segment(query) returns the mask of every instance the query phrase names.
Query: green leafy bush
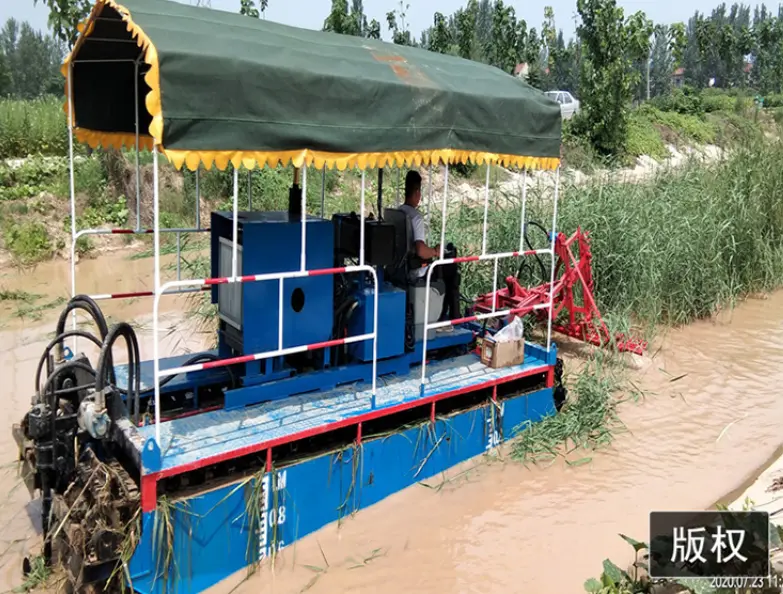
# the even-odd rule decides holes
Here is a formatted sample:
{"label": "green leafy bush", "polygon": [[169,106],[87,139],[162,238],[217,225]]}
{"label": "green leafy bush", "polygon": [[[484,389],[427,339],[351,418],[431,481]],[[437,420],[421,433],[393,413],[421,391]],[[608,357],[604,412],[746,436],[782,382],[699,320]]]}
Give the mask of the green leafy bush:
{"label": "green leafy bush", "polygon": [[685,87],[682,89],[675,89],[672,93],[654,98],[650,103],[655,107],[664,112],[673,112],[688,115],[703,115],[705,112],[705,105],[701,93],[689,87]]}
{"label": "green leafy bush", "polygon": [[28,221],[20,224],[13,223],[5,229],[4,236],[5,247],[9,250],[13,257],[23,264],[31,264],[51,256],[53,250],[51,240],[48,231],[42,223],[33,221]]}
{"label": "green leafy bush", "polygon": [[650,119],[646,117],[644,113],[639,110],[634,110],[629,118],[628,135],[628,139],[626,145],[626,152],[629,156],[636,157],[642,155],[648,155],[657,159],[662,159],[668,156],[668,151],[658,130]]}

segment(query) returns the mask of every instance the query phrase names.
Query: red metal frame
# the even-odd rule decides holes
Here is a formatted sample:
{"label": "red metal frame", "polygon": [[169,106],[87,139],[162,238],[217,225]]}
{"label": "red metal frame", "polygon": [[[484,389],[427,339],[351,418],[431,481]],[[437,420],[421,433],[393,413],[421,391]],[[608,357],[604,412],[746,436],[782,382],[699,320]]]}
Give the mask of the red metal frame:
{"label": "red metal frame", "polygon": [[[563,334],[597,346],[607,346],[612,343],[611,334],[603,319],[593,296],[593,283],[589,234],[578,228],[574,234],[567,238],[565,234],[559,232],[555,244],[556,265],[555,274],[563,273],[553,286],[553,308],[549,314],[541,306],[550,302],[549,283],[530,288],[522,287],[515,276],[506,277],[506,288],[481,296],[476,300],[474,310],[480,313],[487,313],[495,310],[511,309],[519,318],[534,312],[540,319],[545,320],[547,315],[551,315],[553,329]],[[618,333],[613,336],[617,351],[643,354],[647,347],[647,342]],[[582,289],[582,304],[578,304],[573,292],[578,282]],[[565,309],[569,318],[565,325],[557,323],[558,316]],[[576,243],[578,247],[579,258],[575,257],[572,247]]]}
{"label": "red metal frame", "polygon": [[434,421],[435,402],[490,387],[495,389],[499,385],[541,373],[546,373],[546,388],[553,387],[553,366],[543,365],[515,374],[491,380],[378,410],[371,411],[365,414],[310,429],[286,436],[262,442],[213,456],[203,458],[181,466],[164,469],[154,473],[143,474],[141,478],[142,491],[142,511],[146,513],[155,510],[157,503],[157,482],[162,479],[182,474],[222,462],[267,450],[267,471],[272,468],[272,449],[288,443],[305,439],[331,431],[357,425],[357,437],[361,440],[360,426],[364,422],[426,405],[431,405],[430,419]]}

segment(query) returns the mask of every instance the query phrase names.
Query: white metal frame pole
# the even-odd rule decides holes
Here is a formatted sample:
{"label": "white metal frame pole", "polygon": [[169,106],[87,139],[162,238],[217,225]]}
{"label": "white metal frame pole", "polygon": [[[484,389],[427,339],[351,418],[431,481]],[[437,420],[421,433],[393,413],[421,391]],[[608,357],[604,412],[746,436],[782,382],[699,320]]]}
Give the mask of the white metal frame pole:
{"label": "white metal frame pole", "polygon": [[200,186],[200,173],[201,165],[200,161],[195,172],[196,192],[196,229],[201,229],[200,206],[201,197]]}
{"label": "white metal frame pole", "polygon": [[301,209],[301,263],[300,268],[303,273],[306,269],[306,223],[307,213],[306,209],[307,205],[307,171],[308,167],[305,159],[303,163],[302,172],[302,186]]}
{"label": "white metal frame pole", "polygon": [[[378,281],[377,274],[374,273],[373,322],[373,353],[372,376],[372,388],[371,409],[376,409],[377,368],[377,352],[378,330],[378,294],[380,289]],[[362,168],[361,183],[360,208],[360,236],[359,259],[359,267],[365,266],[365,214],[366,192],[366,170]]]}
{"label": "white metal frame pole", "polygon": [[[73,103],[73,76],[74,64],[72,59],[68,68],[68,103],[69,107],[68,114],[69,146],[69,181],[71,224],[71,237],[72,241],[71,248],[71,297],[76,297],[76,285],[75,281],[76,269],[76,220],[75,197],[75,176],[74,153],[74,119],[75,109]],[[76,330],[77,324],[76,311],[74,310],[72,316],[73,329]],[[73,349],[76,350],[77,346],[77,337],[73,336]]]}
{"label": "white metal frame pole", "polygon": [[159,340],[159,298],[161,293],[160,272],[160,233],[159,200],[159,154],[157,144],[153,143],[153,213],[154,257],[154,287],[155,295],[153,309],[153,350],[155,413],[155,437],[157,445],[161,448],[160,425],[160,385],[159,381],[160,363]]}
{"label": "white metal frame pole", "polygon": [[139,101],[139,62],[141,56],[134,62],[134,83],[135,95],[134,99],[135,109],[135,163],[136,169],[135,173],[136,183],[136,231],[141,229],[140,201],[141,193],[140,164],[140,124]]}
{"label": "white metal frame pole", "polygon": [[449,169],[449,164],[446,163],[445,177],[442,209],[441,213],[442,217],[440,251],[439,259],[443,260],[445,251],[445,244],[446,218],[448,195]]}
{"label": "white metal frame pole", "polygon": [[326,167],[325,163],[322,169],[321,190],[321,206],[320,215],[323,219],[325,215],[325,183]]}
{"label": "white metal frame pole", "polygon": [[247,174],[248,188],[248,210],[252,212],[252,170],[249,169]]}
{"label": "white metal frame pole", "polygon": [[428,193],[426,209],[426,218],[427,234],[427,238],[428,244],[431,240],[431,206],[433,189],[432,176],[432,164],[430,163],[428,170]]}
{"label": "white metal frame pole", "polygon": [[519,252],[521,253],[525,251],[525,247],[524,243],[525,239],[526,222],[525,218],[526,214],[527,181],[527,168],[523,169],[522,192],[521,218],[520,225],[520,233]]}
{"label": "white metal frame pole", "polygon": [[365,205],[366,173],[363,168],[361,178],[360,219],[360,241],[359,252],[360,258],[359,265],[363,266],[365,262]]}
{"label": "white metal frame pole", "polygon": [[487,245],[487,233],[488,211],[488,207],[490,191],[490,178],[491,164],[487,161],[487,169],[485,189],[485,195],[484,208],[483,221],[482,244],[482,249],[481,254],[482,256],[486,255]]}
{"label": "white metal frame pole", "polygon": [[232,277],[231,282],[236,282],[238,274],[237,267],[238,269],[238,248],[238,196],[239,192],[238,177],[239,169],[234,166],[233,211],[232,246]]}
{"label": "white metal frame pole", "polygon": [[554,278],[555,274],[555,244],[557,235],[556,228],[558,207],[559,189],[559,180],[560,168],[558,167],[555,173],[554,200],[551,233],[551,242],[550,246],[551,252],[550,296],[549,301],[549,312],[547,330],[547,352],[549,352],[551,347],[551,338],[553,319]]}
{"label": "white metal frame pole", "polygon": [[[421,389],[423,391],[426,378],[427,345],[428,341],[431,282],[432,275],[436,263],[432,262],[427,271],[426,282],[424,320],[424,327],[422,349]],[[444,250],[446,218],[446,210],[448,194],[449,170],[449,165],[447,161],[446,165],[442,209],[441,241],[439,261],[444,259]]]}

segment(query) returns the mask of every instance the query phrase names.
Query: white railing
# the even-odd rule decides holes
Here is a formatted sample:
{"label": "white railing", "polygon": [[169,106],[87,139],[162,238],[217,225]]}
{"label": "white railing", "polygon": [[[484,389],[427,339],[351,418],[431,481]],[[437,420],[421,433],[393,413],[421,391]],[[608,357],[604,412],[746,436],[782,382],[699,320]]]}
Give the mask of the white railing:
{"label": "white railing", "polygon": [[[153,346],[155,420],[155,433],[156,441],[160,447],[160,379],[184,373],[260,360],[369,340],[373,340],[372,381],[372,408],[376,406],[377,368],[378,305],[379,284],[377,273],[373,267],[365,264],[365,171],[362,172],[359,265],[334,268],[306,270],[307,167],[302,168],[301,236],[300,269],[286,272],[238,276],[238,170],[234,169],[234,186],[232,244],[232,277],[170,281],[160,286],[159,250],[160,229],[159,224],[158,149],[154,146],[154,195],[153,199],[155,259],[155,290],[153,310]],[[159,333],[159,299],[170,290],[203,287],[225,284],[271,281],[278,281],[279,288],[278,329],[278,349],[164,370],[160,370]],[[292,347],[283,347],[283,280],[288,279],[358,272],[365,272],[373,276],[374,291],[373,333]]]}
{"label": "white railing", "polygon": [[[487,238],[488,210],[490,191],[490,165],[487,166],[482,236],[482,255],[445,258],[446,207],[448,198],[449,167],[447,163],[446,167],[444,192],[442,200],[440,257],[427,267],[426,285],[420,389],[423,394],[426,382],[427,347],[429,332],[440,328],[512,315],[516,312],[512,309],[496,311],[496,298],[499,261],[503,259],[549,254],[551,258],[551,272],[549,282],[549,300],[547,304],[541,304],[531,307],[535,310],[549,309],[547,329],[546,350],[550,352],[551,346],[552,318],[554,290],[556,223],[559,189],[559,168],[555,174],[554,199],[552,225],[550,236],[550,247],[546,249],[524,251],[526,221],[525,220],[527,193],[527,171],[523,171],[523,181],[519,251],[487,254]],[[431,283],[434,270],[439,266],[480,261],[494,261],[493,291],[492,312],[440,322],[429,323]]]}

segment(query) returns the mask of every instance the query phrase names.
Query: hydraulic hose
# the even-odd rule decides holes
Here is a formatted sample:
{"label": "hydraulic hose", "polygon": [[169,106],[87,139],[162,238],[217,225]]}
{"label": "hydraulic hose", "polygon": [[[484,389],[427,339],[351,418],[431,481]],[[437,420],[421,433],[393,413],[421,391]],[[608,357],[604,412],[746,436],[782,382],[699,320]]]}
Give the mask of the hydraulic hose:
{"label": "hydraulic hose", "polygon": [[[107,323],[105,317],[95,301],[86,295],[77,295],[70,300],[60,315],[55,332],[56,336],[60,336],[64,332],[67,319],[69,313],[77,309],[83,310],[90,314],[98,328],[101,340],[105,339],[108,332]],[[58,350],[61,359],[63,356],[63,349],[61,343]]]}
{"label": "hydraulic hose", "polygon": [[[534,251],[527,232],[529,226],[535,227],[541,230],[548,239],[550,233],[539,223],[535,221],[527,221],[525,228],[525,237],[524,235],[525,242],[529,250]],[[546,269],[538,253],[534,254],[539,266],[543,281],[549,278],[546,272]],[[522,272],[528,265],[523,258],[516,275],[518,279],[521,279]]]}
{"label": "hydraulic hose", "polygon": [[96,391],[100,392],[109,384],[116,384],[112,354],[112,348],[117,339],[121,337],[125,339],[128,355],[128,405],[132,404],[132,412],[134,423],[138,424],[138,418],[140,411],[140,358],[138,342],[135,332],[128,323],[122,322],[113,326],[106,336],[98,360],[96,378]]}

